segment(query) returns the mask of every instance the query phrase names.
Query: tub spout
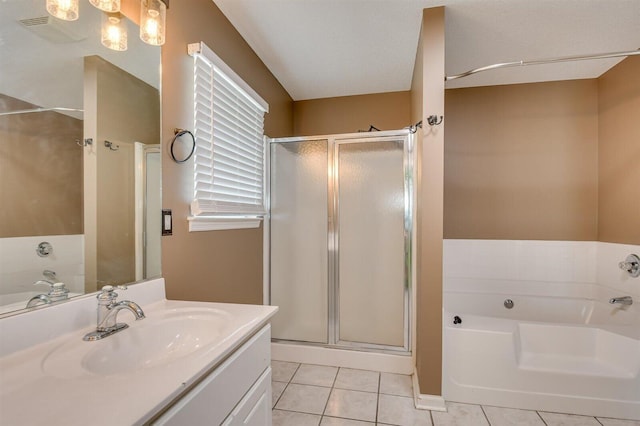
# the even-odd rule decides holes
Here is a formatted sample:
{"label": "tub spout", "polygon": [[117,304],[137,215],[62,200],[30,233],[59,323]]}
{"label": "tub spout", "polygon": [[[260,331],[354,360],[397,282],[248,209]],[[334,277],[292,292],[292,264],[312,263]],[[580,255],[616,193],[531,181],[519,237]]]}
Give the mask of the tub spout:
{"label": "tub spout", "polygon": [[611,304],[632,305],[633,301],[631,296],[626,296],[622,297],[618,297],[612,298],[609,301],[610,305]]}

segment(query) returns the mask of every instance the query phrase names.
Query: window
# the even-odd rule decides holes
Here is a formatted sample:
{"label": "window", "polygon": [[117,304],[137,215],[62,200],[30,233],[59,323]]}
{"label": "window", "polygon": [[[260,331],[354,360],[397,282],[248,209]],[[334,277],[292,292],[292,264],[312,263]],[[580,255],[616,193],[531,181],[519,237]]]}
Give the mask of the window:
{"label": "window", "polygon": [[194,157],[194,200],[191,205],[190,231],[257,227],[264,212],[264,155],[265,151],[263,129],[264,114],[268,111],[268,104],[203,43],[189,45],[189,52],[194,58],[194,134],[196,141]]}

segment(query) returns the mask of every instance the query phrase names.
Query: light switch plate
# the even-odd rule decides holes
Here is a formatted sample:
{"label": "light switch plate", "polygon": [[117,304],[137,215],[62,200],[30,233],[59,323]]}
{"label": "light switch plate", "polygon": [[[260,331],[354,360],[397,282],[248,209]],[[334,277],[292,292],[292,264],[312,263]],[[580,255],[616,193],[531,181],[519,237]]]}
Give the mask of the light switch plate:
{"label": "light switch plate", "polygon": [[171,209],[162,209],[162,234],[163,236],[172,235],[172,214]]}

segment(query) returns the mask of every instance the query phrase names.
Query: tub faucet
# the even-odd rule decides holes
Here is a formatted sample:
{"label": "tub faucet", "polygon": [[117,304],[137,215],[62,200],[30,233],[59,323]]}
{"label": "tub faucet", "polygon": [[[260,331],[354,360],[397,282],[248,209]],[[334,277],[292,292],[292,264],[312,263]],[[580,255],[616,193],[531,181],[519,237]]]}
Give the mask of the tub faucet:
{"label": "tub faucet", "polygon": [[[97,296],[98,301],[97,320],[97,324],[96,331],[86,334],[83,339],[87,341],[93,341],[102,339],[122,330],[126,329],[128,325],[124,323],[117,323],[117,316],[119,311],[123,309],[127,309],[133,313],[136,320],[145,319],[144,313],[138,304],[134,302],[126,300],[118,302],[116,301],[118,294],[114,291],[115,287],[108,285],[103,287],[101,292]],[[117,288],[125,290],[127,286],[117,286]]]}
{"label": "tub faucet", "polygon": [[631,296],[626,296],[622,297],[618,297],[612,298],[609,301],[610,305],[611,304],[632,305],[633,301]]}

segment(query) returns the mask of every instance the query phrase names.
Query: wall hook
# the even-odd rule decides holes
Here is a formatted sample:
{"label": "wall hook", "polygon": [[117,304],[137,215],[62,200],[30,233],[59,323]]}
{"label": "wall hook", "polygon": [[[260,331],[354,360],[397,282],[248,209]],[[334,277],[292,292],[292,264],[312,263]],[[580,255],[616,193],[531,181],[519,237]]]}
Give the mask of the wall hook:
{"label": "wall hook", "polygon": [[410,125],[409,128],[410,133],[414,134],[416,133],[418,128],[422,128],[422,120],[413,125]]}
{"label": "wall hook", "polygon": [[443,120],[443,116],[431,115],[428,117],[427,118],[427,123],[431,126],[439,125],[441,124]]}
{"label": "wall hook", "polygon": [[93,139],[91,138],[87,138],[82,141],[80,139],[76,139],[76,144],[83,147],[88,146],[93,144]]}
{"label": "wall hook", "polygon": [[108,148],[112,151],[116,151],[119,149],[119,145],[117,145],[109,141],[104,140],[104,146]]}
{"label": "wall hook", "polygon": [[358,132],[366,132],[379,131],[381,130],[372,125],[371,124],[368,130],[358,130]]}

